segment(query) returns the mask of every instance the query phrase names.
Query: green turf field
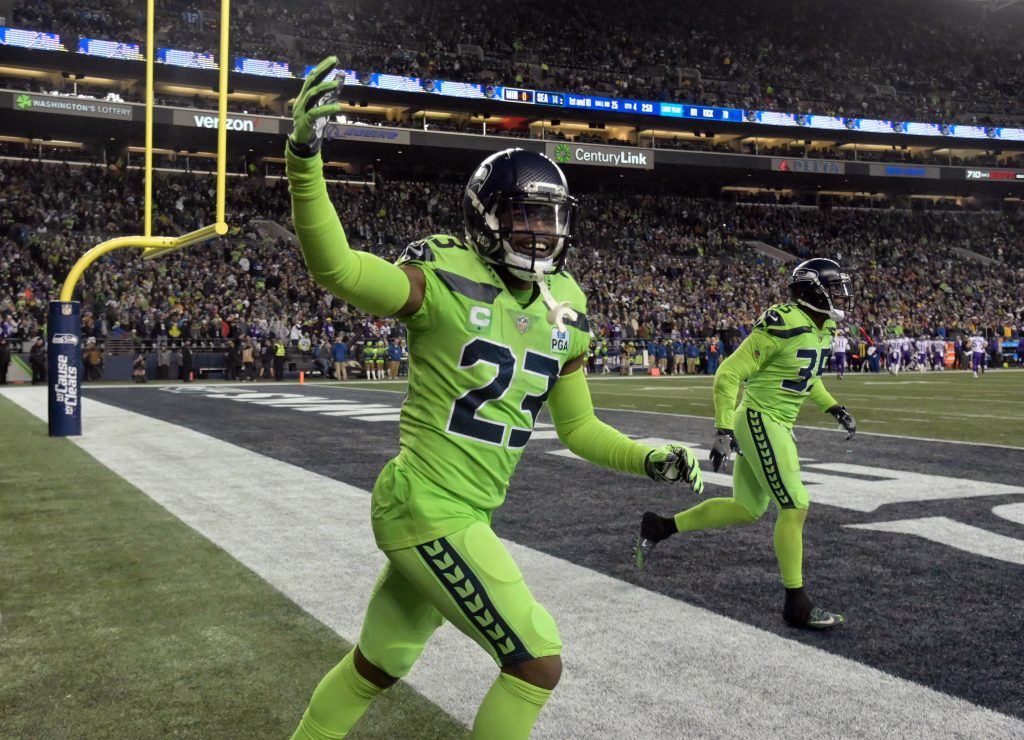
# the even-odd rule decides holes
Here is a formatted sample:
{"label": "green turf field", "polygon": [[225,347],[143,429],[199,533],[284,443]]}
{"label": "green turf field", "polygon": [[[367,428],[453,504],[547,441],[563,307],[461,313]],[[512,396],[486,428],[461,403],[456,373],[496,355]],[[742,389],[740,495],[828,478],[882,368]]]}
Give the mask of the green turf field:
{"label": "green turf field", "polygon": [[[1024,413],[1024,371],[1003,370],[988,373],[977,380],[968,372],[923,373],[848,375],[840,381],[831,373],[823,377],[827,388],[855,417],[860,431],[957,441],[1024,447],[1024,426],[1018,422]],[[606,376],[589,380],[595,407],[706,416],[713,417],[712,378],[707,376],[658,377],[636,376],[630,378]],[[831,428],[836,427],[832,419],[807,402],[799,418],[798,424]],[[357,382],[356,386],[404,391],[404,382]]]}
{"label": "green turf field", "polygon": [[[69,441],[48,439],[46,425],[0,396],[0,541],[3,547],[0,590],[0,736],[6,740],[63,738],[238,738],[289,738],[318,680],[350,647],[335,634],[297,607],[293,602]],[[350,738],[468,738],[467,730],[402,683],[377,700]]]}

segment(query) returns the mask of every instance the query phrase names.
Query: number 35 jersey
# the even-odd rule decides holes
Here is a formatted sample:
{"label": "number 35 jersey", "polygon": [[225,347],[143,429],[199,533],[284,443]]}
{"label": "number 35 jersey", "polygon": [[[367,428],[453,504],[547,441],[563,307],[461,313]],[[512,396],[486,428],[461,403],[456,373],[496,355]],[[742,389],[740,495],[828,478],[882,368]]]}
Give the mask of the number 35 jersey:
{"label": "number 35 jersey", "polygon": [[565,363],[587,351],[590,340],[584,295],[573,278],[564,272],[546,278],[556,302],[568,301],[579,317],[561,332],[547,320],[547,308],[536,285],[517,298],[504,284],[494,269],[458,238],[439,234],[411,244],[397,262],[421,267],[427,285],[422,308],[404,320],[409,330],[409,393],[401,409],[399,466],[427,483],[440,495],[458,498],[475,508],[489,512],[502,504],[509,482],[529,438],[538,414]]}
{"label": "number 35 jersey", "polygon": [[743,402],[745,406],[759,411],[788,426],[794,423],[805,400],[810,396],[819,406],[835,404],[819,378],[827,368],[831,350],[831,342],[836,332],[836,322],[827,319],[820,329],[797,304],[787,303],[773,306],[763,313],[755,323],[753,331],[744,343],[749,342],[756,368],[746,380]]}

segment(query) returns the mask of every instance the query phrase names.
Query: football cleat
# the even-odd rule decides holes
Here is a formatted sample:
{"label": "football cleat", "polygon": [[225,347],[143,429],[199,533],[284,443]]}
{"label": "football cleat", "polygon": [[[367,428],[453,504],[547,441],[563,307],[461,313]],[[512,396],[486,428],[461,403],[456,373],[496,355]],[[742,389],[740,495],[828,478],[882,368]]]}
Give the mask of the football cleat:
{"label": "football cleat", "polygon": [[811,610],[804,624],[796,624],[790,623],[791,626],[801,628],[815,630],[826,630],[835,628],[841,626],[845,623],[845,619],[843,615],[837,613],[833,613],[821,607],[814,606]]}
{"label": "football cleat", "polygon": [[662,517],[655,512],[647,511],[642,516],[639,534],[633,552],[634,566],[641,571],[648,563],[655,547],[658,543],[676,532],[674,519],[667,517]]}

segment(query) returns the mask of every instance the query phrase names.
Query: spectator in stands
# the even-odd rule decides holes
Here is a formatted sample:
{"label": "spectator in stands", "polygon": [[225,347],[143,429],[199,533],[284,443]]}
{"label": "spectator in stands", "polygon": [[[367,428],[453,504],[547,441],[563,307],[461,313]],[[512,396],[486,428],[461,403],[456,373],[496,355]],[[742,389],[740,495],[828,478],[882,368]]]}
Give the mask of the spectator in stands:
{"label": "spectator in stands", "polygon": [[397,379],[402,358],[402,348],[400,344],[400,337],[391,337],[391,341],[388,345],[387,350],[387,377],[390,379]]}
{"label": "spectator in stands", "polygon": [[147,382],[146,373],[146,358],[144,354],[138,353],[133,361],[132,372],[132,377],[135,383],[143,383]]}
{"label": "spectator in stands", "polygon": [[722,346],[718,335],[712,337],[708,343],[707,354],[707,374],[711,375],[715,374],[722,358]]}
{"label": "spectator in stands", "polygon": [[238,379],[239,355],[234,341],[228,340],[226,344],[224,353],[225,367],[224,376],[226,381],[234,381]]}
{"label": "spectator in stands", "polygon": [[283,338],[278,338],[273,345],[273,373],[275,381],[283,381],[285,372],[286,354],[287,350]]}
{"label": "spectator in stands", "polygon": [[166,343],[160,343],[157,352],[157,380],[168,380],[170,376],[170,372],[171,352]]}
{"label": "spectator in stands", "polygon": [[335,367],[335,380],[347,380],[347,366],[348,348],[343,335],[338,334],[335,339],[332,349],[333,359]]}
{"label": "spectator in stands", "polygon": [[686,341],[684,348],[684,352],[686,359],[686,373],[690,375],[697,374],[700,351],[698,343],[692,338]]}
{"label": "spectator in stands", "polygon": [[30,365],[32,373],[32,384],[34,385],[39,383],[46,382],[47,370],[47,353],[45,343],[43,337],[37,337],[33,345],[30,350]]}
{"label": "spectator in stands", "polygon": [[9,367],[11,362],[11,350],[6,336],[0,334],[0,385],[6,385],[8,381],[7,379]]}
{"label": "spectator in stands", "polygon": [[83,352],[83,363],[85,376],[85,380],[91,382],[101,380],[103,373],[103,353],[99,350],[95,338],[89,338],[86,342]]}
{"label": "spectator in stands", "polygon": [[275,352],[274,342],[271,338],[267,338],[262,342],[259,353],[260,359],[260,373],[259,377],[262,379],[269,379],[273,378],[273,367]]}
{"label": "spectator in stands", "polygon": [[323,338],[313,347],[312,354],[315,369],[321,374],[322,378],[326,379],[330,377],[332,364],[331,361],[331,346],[327,339]]}
{"label": "spectator in stands", "polygon": [[194,378],[194,355],[191,340],[185,340],[180,351],[179,363],[182,381],[186,383],[191,382]]}
{"label": "spectator in stands", "polygon": [[253,342],[249,337],[245,337],[242,341],[241,359],[242,363],[242,381],[255,382],[256,377],[255,362],[255,353],[253,347]]}

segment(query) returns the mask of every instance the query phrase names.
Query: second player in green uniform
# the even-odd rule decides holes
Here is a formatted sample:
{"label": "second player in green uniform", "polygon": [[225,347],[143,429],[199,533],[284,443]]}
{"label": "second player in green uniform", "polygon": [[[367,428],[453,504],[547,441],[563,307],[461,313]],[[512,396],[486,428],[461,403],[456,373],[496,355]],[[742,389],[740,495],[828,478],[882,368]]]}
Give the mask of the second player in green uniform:
{"label": "second player in green uniform", "polygon": [[[653,512],[644,513],[634,554],[636,567],[643,569],[657,543],[676,533],[755,523],[774,501],[778,511],[773,540],[785,592],[783,618],[791,626],[822,630],[843,624],[844,616],[813,605],[803,589],[802,560],[803,551],[802,532],[809,505],[808,493],[800,478],[799,460],[792,429],[803,402],[809,397],[818,407],[834,416],[852,438],[856,428],[854,420],[826,389],[820,378],[827,367],[837,320],[842,320],[852,301],[851,280],[833,260],[819,258],[806,261],[796,267],[789,281],[791,302],[772,306],[759,317],[750,335],[718,369],[714,382],[716,432],[711,457],[715,471],[726,464],[732,451],[741,452],[734,464],[732,498],[713,498],[672,517],[663,517]],[[745,383],[744,395],[737,409],[740,384]]]}

